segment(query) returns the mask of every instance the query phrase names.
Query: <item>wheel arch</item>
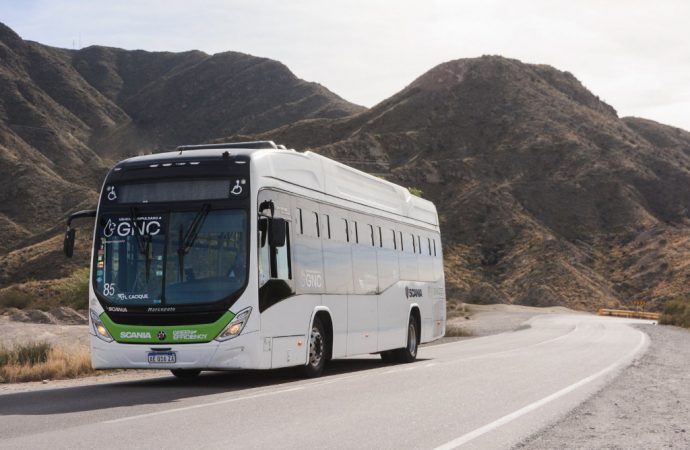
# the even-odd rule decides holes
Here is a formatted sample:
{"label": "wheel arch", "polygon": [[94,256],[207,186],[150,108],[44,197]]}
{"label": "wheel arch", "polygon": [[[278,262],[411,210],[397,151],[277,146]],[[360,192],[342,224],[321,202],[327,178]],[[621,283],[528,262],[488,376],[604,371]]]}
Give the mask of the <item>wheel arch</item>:
{"label": "wheel arch", "polygon": [[418,333],[417,338],[418,345],[421,341],[422,331],[422,325],[420,308],[417,303],[411,303],[409,310],[409,316],[414,318],[417,324],[417,329]]}

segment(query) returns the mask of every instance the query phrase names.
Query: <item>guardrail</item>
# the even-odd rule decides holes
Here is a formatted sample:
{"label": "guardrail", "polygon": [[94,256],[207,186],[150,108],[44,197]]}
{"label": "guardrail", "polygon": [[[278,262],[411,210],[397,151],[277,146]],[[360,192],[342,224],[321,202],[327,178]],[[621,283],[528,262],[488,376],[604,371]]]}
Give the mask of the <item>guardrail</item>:
{"label": "guardrail", "polygon": [[598,315],[603,316],[612,316],[630,318],[634,318],[652,320],[659,320],[660,316],[660,313],[637,311],[624,310],[608,309],[603,308],[598,310]]}

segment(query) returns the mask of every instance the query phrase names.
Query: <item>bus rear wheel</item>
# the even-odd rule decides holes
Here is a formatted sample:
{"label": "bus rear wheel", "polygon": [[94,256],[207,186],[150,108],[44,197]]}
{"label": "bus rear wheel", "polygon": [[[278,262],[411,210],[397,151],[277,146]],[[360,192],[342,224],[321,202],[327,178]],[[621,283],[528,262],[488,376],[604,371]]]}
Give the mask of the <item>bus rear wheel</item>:
{"label": "bus rear wheel", "polygon": [[196,377],[200,374],[201,370],[191,369],[172,369],[171,371],[174,376],[181,379],[191,379]]}
{"label": "bus rear wheel", "polygon": [[397,360],[395,350],[391,350],[387,351],[380,352],[380,356],[383,362],[389,363],[398,361]]}
{"label": "bus rear wheel", "polygon": [[414,316],[410,316],[408,326],[407,343],[406,347],[395,350],[393,350],[396,361],[403,363],[410,363],[416,360],[419,341],[420,337],[419,326]]}
{"label": "bus rear wheel", "polygon": [[328,346],[327,337],[324,326],[319,317],[315,317],[311,328],[309,343],[309,352],[307,356],[307,364],[299,367],[300,374],[306,378],[314,378],[320,376],[323,372],[327,358],[327,350]]}

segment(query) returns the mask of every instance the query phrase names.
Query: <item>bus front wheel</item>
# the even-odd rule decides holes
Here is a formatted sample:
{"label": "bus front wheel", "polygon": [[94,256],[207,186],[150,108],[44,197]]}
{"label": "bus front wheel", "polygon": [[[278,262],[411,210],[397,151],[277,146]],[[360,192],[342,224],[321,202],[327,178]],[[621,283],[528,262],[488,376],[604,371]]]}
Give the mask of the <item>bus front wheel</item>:
{"label": "bus front wheel", "polygon": [[307,363],[299,368],[302,376],[308,378],[315,378],[322,374],[327,358],[327,336],[324,326],[319,317],[315,317],[311,328],[309,343],[309,352],[307,358]]}

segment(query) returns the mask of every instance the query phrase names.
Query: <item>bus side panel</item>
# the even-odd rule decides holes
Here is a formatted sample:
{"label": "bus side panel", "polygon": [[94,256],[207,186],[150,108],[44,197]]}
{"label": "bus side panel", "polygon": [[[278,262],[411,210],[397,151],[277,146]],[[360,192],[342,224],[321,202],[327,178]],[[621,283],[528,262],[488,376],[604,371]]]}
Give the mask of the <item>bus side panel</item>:
{"label": "bus side panel", "polygon": [[347,295],[322,295],[322,305],[329,309],[333,327],[333,333],[332,354],[333,358],[343,357],[347,355],[348,307]]}
{"label": "bus side panel", "polygon": [[[321,303],[321,295],[298,295],[283,300],[273,305],[261,313],[262,343],[267,338],[271,340],[271,369],[291,365],[305,364],[309,341],[308,336],[309,322],[315,307]],[[282,339],[290,336],[293,339]]]}
{"label": "bus side panel", "polygon": [[378,351],[382,351],[404,347],[407,335],[407,328],[409,317],[410,303],[405,295],[406,282],[399,282],[382,292],[378,297],[379,322],[378,323],[379,335],[378,339],[379,343],[378,347]]}
{"label": "bus side panel", "polygon": [[347,354],[352,355],[376,352],[378,345],[377,339],[378,321],[377,295],[348,295],[348,331]]}

